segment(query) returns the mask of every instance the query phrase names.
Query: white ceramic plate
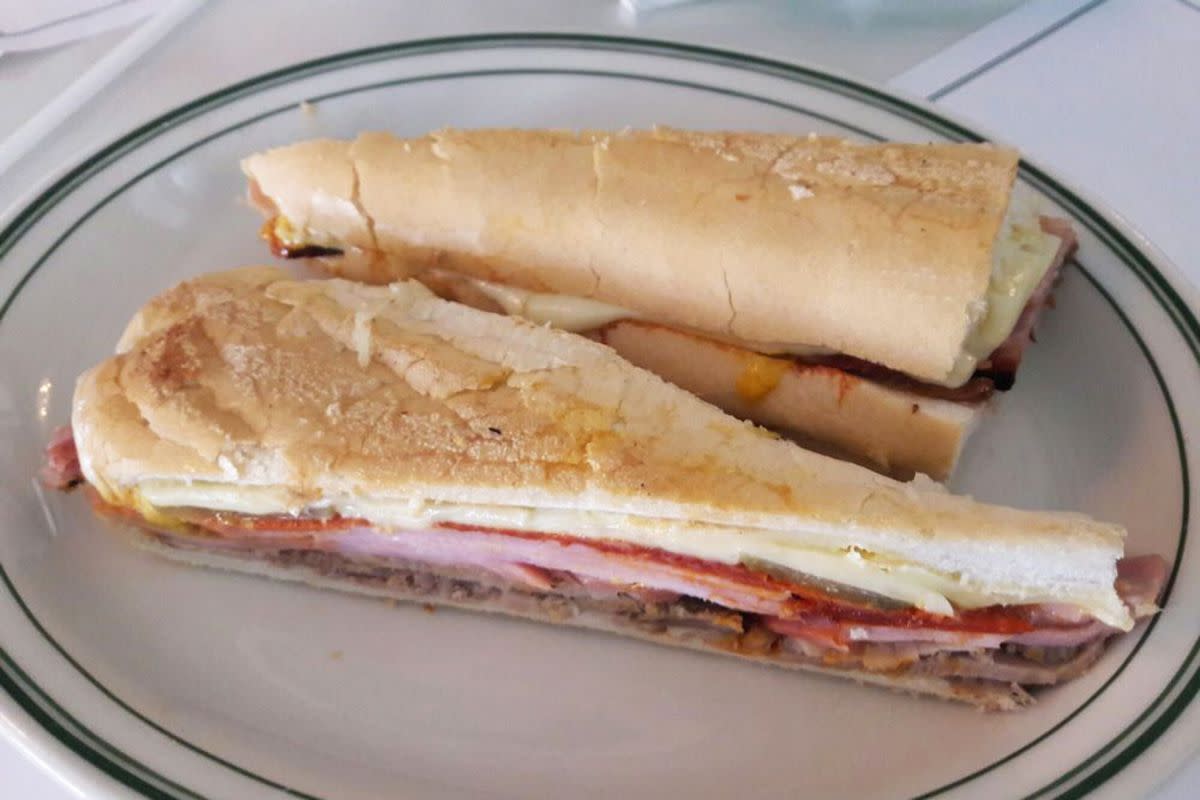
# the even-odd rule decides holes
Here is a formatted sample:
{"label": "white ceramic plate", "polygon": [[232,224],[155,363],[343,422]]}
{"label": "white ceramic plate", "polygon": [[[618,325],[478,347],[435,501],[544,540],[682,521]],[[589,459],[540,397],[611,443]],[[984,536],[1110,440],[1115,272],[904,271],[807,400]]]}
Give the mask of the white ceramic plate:
{"label": "white ceramic plate", "polygon": [[695,48],[595,37],[500,35],[398,45],[333,57],[270,74],[186,105],[103,149],[36,199],[0,235],[0,541],[0,708],[7,731],[26,749],[83,785],[151,797],[305,798],[605,796],[1058,797],[1146,790],[1189,753],[1198,727],[1188,707],[1196,693],[1200,558],[1186,548],[1196,460],[1187,435],[1200,429],[1200,390],[1196,306],[1178,278],[1116,222],[1033,166],[1023,178],[1078,224],[1082,245],[1012,394],[970,445],[956,488],[1017,506],[1075,508],[1129,526],[1129,552],[1163,552],[1175,562],[1167,612],[1119,641],[1087,677],[1047,693],[1024,714],[989,716],[941,703],[600,636],[465,614],[406,607],[168,564],[127,548],[93,519],[81,494],[44,496],[33,480],[48,432],[67,418],[74,376],[107,354],[129,315],[155,292],[195,273],[266,259],[254,214],[244,207],[238,159],[249,152],[297,139],[383,128],[414,135],[441,125],[613,127],[665,124],[841,134],[864,139],[974,139],[975,134],[921,106],[812,70]]}

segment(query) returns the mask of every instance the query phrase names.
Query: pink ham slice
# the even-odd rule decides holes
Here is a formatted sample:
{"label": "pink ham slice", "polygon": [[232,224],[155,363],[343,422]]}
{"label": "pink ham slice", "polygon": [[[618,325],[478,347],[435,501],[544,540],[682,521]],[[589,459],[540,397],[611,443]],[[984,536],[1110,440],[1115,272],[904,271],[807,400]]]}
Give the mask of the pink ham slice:
{"label": "pink ham slice", "polygon": [[545,568],[555,569],[552,564],[531,565],[516,552],[498,552],[500,548],[481,546],[480,542],[469,541],[468,537],[450,536],[432,531],[417,531],[395,536],[379,533],[369,528],[353,528],[335,536],[320,537],[316,547],[352,557],[404,559],[442,566],[471,566],[492,573],[515,583],[546,591],[554,588],[553,578]]}
{"label": "pink ham slice", "polygon": [[1168,564],[1163,558],[1155,555],[1122,558],[1118,563],[1118,575],[1115,585],[1117,591],[1135,617],[1147,616],[1158,611],[1157,603],[1162,594],[1168,578]]}
{"label": "pink ham slice", "polygon": [[442,565],[466,564],[507,576],[515,575],[514,570],[531,568],[568,572],[580,578],[584,585],[591,581],[612,585],[631,585],[679,595],[688,595],[741,611],[770,615],[786,614],[786,603],[792,596],[784,590],[746,591],[734,583],[667,564],[641,563],[632,558],[624,558],[590,547],[585,543],[564,543],[560,540],[501,536],[484,531],[460,530],[414,530],[393,534],[381,533],[368,528],[356,528],[328,537],[318,537],[318,546],[346,555],[407,559]]}
{"label": "pink ham slice", "polygon": [[68,426],[61,426],[54,431],[46,450],[44,462],[40,472],[40,479],[45,486],[58,490],[66,489],[82,481],[83,476],[78,455],[73,438],[72,429]]}
{"label": "pink ham slice", "polygon": [[[1075,647],[1119,632],[1103,623],[1051,606],[1030,608],[1030,616],[1040,620],[1034,630],[1012,633],[995,633],[858,623],[810,613],[784,618],[786,591],[775,597],[759,592],[739,591],[737,587],[674,566],[617,557],[582,543],[565,543],[560,540],[498,536],[486,531],[458,530],[452,533],[438,529],[388,534],[368,528],[353,528],[333,535],[312,537],[314,546],[347,556],[414,560],[436,565],[476,567],[547,592],[555,586],[551,572],[571,573],[585,586],[634,586],[665,593],[695,597],[737,610],[764,615],[767,627],[775,633],[801,638],[818,645],[843,650],[851,643],[930,643],[950,649],[995,649],[1006,643],[1047,647]],[[1166,564],[1158,555],[1123,559],[1118,565],[1117,591],[1136,616],[1151,614],[1166,578]]]}

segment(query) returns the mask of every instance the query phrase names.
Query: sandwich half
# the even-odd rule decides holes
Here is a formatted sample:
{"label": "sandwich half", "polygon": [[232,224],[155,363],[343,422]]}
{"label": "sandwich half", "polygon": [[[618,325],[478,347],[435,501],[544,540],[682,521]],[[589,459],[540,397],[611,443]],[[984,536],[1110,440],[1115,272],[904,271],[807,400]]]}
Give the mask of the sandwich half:
{"label": "sandwich half", "polygon": [[209,274],[169,290],[139,311],[120,340],[117,354],[80,376],[73,403],[72,431],[52,443],[49,476],[61,485],[82,477],[99,511],[122,522],[140,544],[173,559],[386,597],[462,607],[591,628],[972,703],[986,709],[1013,709],[1030,702],[1029,688],[1057,683],[1088,670],[1108,640],[1154,610],[1166,569],[1160,558],[1123,559],[1123,529],[1076,514],[1029,512],[981,504],[925,480],[907,484],[804,449],[715,408],[583,337],[439,299],[414,280],[378,287],[340,280],[300,281],[273,267]]}
{"label": "sandwich half", "polygon": [[1036,319],[1076,241],[1066,221],[1040,217],[1031,199],[1014,190],[1019,155],[1011,149],[981,144],[856,144],[838,139],[761,134],[699,133],[661,128],[620,133],[510,130],[442,130],[412,140],[369,132],[352,141],[313,140],[251,156],[243,162],[252,200],[268,217],[264,235],[280,255],[318,257],[334,274],[379,284],[414,276],[444,297],[580,332],[607,343],[623,356],[732,413],[896,475],[948,478],[981,409],[996,390],[1010,388]]}

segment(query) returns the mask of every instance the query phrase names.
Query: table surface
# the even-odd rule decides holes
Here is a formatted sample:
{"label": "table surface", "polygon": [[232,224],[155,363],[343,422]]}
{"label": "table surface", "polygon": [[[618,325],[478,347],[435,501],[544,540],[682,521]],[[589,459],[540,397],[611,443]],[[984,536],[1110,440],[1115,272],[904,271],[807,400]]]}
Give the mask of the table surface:
{"label": "table surface", "polygon": [[[394,41],[466,33],[516,31],[602,32],[705,44],[791,61],[811,63],[927,97],[1000,139],[1019,144],[1027,155],[1113,207],[1199,284],[1200,260],[1191,257],[1200,247],[1200,106],[1196,100],[1194,76],[1200,73],[1200,10],[1184,0],[975,0],[910,0],[902,4],[875,0],[734,2],[730,0],[696,3],[633,17],[611,0],[444,0],[436,4],[377,0],[312,2],[300,17],[285,0],[210,0],[8,170],[0,184],[0,208],[6,218],[57,175],[120,134],[189,99],[267,70],[326,54]],[[104,55],[128,40],[135,29],[113,31],[52,50],[0,55],[0,142]],[[57,799],[86,796],[45,773],[14,736],[0,738],[0,796]],[[1183,800],[1200,779],[1200,763],[1194,762],[1159,791],[1158,800]]]}

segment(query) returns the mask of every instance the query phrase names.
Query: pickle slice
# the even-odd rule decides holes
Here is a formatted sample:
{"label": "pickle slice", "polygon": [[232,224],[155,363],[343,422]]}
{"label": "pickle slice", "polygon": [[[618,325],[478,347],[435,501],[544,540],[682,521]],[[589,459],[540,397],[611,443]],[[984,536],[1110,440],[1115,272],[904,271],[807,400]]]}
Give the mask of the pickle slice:
{"label": "pickle slice", "polygon": [[766,560],[751,556],[741,558],[740,563],[748,568],[805,588],[812,589],[837,601],[857,606],[880,610],[896,610],[914,607],[909,604],[899,600],[858,588],[821,578]]}

